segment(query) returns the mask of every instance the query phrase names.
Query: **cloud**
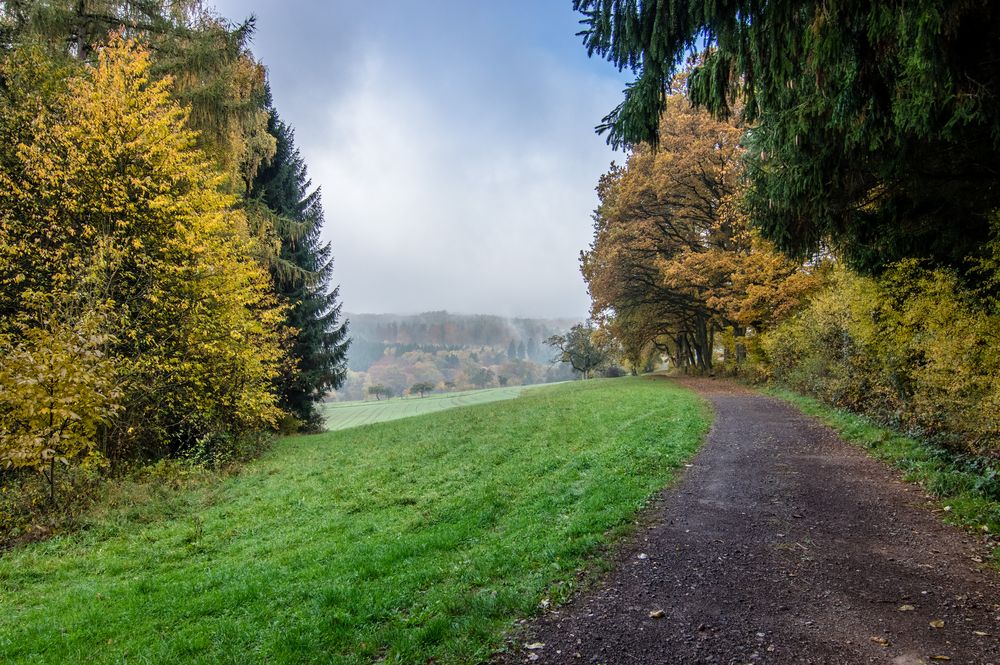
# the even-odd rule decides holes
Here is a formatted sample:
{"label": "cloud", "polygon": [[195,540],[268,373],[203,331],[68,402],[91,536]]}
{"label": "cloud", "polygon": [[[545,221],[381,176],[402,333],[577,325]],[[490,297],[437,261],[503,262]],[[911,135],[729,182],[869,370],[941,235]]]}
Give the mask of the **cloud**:
{"label": "cloud", "polygon": [[[296,137],[315,184],[322,186],[327,222],[324,236],[332,241],[346,311],[410,313],[437,309],[532,316],[585,317],[589,302],[578,268],[578,253],[589,244],[595,183],[614,155],[593,132],[593,124],[620,99],[621,78],[588,65],[582,48],[550,45],[551,37],[533,41],[510,23],[459,2],[451,25],[440,25],[443,14],[419,17],[419,29],[402,30],[406,15],[372,29],[370,15],[349,17],[358,30],[343,42],[308,51],[310,60],[289,65],[290,54],[273,45],[292,38],[278,29],[267,32],[272,5],[259,12],[258,51],[269,67],[280,114],[296,128]],[[295,71],[298,82],[286,87],[279,78]],[[323,72],[330,84],[317,92],[319,73]]]}

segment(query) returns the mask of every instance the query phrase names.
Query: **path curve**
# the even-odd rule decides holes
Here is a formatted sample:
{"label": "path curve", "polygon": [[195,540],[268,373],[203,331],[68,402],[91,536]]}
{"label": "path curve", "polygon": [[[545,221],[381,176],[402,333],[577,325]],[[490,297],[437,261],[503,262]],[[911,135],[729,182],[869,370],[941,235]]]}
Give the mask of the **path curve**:
{"label": "path curve", "polygon": [[[625,545],[612,572],[591,591],[529,623],[509,652],[498,657],[497,662],[640,664],[681,663],[829,664],[882,663],[913,665],[919,663],[1000,664],[1000,574],[980,562],[987,556],[978,540],[940,521],[920,488],[900,482],[896,473],[843,441],[829,429],[782,402],[724,382],[708,379],[683,381],[710,401],[716,414],[711,433],[682,480],[664,494],[654,511],[652,524]],[[662,619],[649,616],[662,609]]]}

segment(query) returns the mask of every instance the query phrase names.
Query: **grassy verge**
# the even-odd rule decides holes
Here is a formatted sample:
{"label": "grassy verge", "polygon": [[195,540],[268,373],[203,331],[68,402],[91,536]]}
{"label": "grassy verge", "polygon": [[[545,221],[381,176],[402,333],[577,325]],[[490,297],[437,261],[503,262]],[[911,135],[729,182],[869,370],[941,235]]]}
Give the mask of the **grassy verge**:
{"label": "grassy verge", "polygon": [[260,436],[250,440],[226,460],[209,467],[189,459],[162,459],[153,464],[123,469],[113,476],[77,467],[61,469],[57,475],[57,506],[50,505],[48,483],[41,474],[25,469],[6,474],[0,469],[0,552],[54,536],[92,528],[114,520],[148,521],[185,510],[188,504],[227,477],[239,473],[243,464],[266,450],[273,437]]}
{"label": "grassy verge", "polygon": [[134,516],[120,514],[73,536],[56,538],[6,553],[0,560],[0,650],[6,662],[276,663],[477,662],[492,653],[515,618],[533,613],[545,596],[558,603],[605,545],[624,533],[646,501],[668,482],[674,469],[695,451],[707,428],[707,411],[696,396],[663,382],[637,378],[570,383],[526,392],[520,398],[331,433],[286,439],[238,476],[168,503],[174,512],[154,518],[148,509]]}
{"label": "grassy verge", "polygon": [[[817,400],[788,390],[774,388],[766,392],[792,404],[808,415],[814,416],[839,433],[845,440],[865,448],[876,458],[887,462],[902,470],[905,480],[919,484],[929,493],[940,500],[947,520],[976,532],[993,534],[1000,533],[1000,479],[995,468],[982,459],[959,455],[880,426],[861,416],[829,406]],[[1000,545],[994,542],[993,559],[1000,566]]]}

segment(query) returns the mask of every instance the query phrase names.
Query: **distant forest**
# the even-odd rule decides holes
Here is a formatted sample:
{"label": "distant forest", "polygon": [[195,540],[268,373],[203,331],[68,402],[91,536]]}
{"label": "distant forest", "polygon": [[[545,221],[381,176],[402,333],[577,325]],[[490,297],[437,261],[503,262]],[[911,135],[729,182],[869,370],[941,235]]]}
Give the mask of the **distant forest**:
{"label": "distant forest", "polygon": [[553,350],[543,342],[549,336],[564,332],[577,322],[570,319],[505,318],[493,315],[466,315],[438,311],[412,315],[378,314],[348,314],[353,337],[348,356],[349,379],[335,395],[336,399],[361,399],[368,396],[368,388],[381,385],[397,395],[406,394],[415,383],[430,383],[437,390],[448,391],[511,385],[523,385],[569,379],[573,376],[570,368],[561,363],[552,364]]}

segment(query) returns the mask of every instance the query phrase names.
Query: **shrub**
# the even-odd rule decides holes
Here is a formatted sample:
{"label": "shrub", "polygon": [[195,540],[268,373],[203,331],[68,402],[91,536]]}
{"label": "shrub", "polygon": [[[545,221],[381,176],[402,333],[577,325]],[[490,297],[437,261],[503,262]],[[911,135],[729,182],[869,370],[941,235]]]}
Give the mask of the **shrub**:
{"label": "shrub", "polygon": [[1000,458],[1000,341],[994,332],[1000,328],[1000,316],[987,310],[952,271],[928,268],[913,260],[896,265],[878,279],[860,277],[842,268],[836,269],[827,287],[815,296],[807,308],[762,336],[759,359],[764,375],[835,405],[871,415],[882,422],[938,442],[956,451]]}

